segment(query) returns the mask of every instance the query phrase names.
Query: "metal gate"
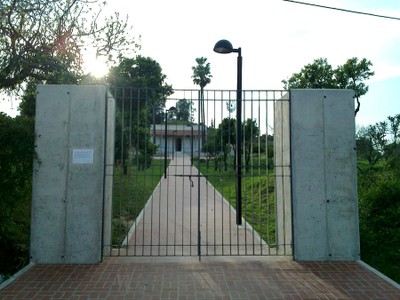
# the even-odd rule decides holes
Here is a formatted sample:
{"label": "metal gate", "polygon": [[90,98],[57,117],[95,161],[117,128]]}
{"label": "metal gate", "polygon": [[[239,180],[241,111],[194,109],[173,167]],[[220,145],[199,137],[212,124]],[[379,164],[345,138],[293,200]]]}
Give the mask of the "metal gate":
{"label": "metal gate", "polygon": [[[219,255],[292,255],[290,180],[289,97],[288,91],[275,91],[259,90],[243,91],[241,104],[236,102],[236,90],[174,90],[172,94],[157,90],[130,88],[116,88],[109,91],[116,101],[115,142],[115,156],[113,168],[112,237],[110,241],[103,241],[111,256],[196,256]],[[237,105],[241,105],[241,125],[237,126]]]}

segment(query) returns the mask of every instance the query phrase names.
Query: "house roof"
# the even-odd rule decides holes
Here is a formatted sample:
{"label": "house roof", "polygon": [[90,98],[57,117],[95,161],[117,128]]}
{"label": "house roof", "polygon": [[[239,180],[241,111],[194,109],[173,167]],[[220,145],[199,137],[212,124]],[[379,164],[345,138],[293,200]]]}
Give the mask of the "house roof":
{"label": "house roof", "polygon": [[[201,134],[201,126],[197,125],[181,125],[169,124],[167,128],[167,135],[172,136],[191,136],[193,133],[193,136],[200,136]],[[158,136],[164,136],[165,134],[165,124],[156,124],[155,127],[155,135]],[[151,132],[153,132],[153,126],[151,126]]]}
{"label": "house roof", "polygon": [[[167,135],[172,136],[190,136],[191,134],[191,130],[185,131],[180,130],[168,129],[167,131]],[[155,133],[156,136],[164,136],[165,134],[165,130],[156,130]],[[194,130],[193,132],[193,136],[200,136],[201,134],[202,133]]]}

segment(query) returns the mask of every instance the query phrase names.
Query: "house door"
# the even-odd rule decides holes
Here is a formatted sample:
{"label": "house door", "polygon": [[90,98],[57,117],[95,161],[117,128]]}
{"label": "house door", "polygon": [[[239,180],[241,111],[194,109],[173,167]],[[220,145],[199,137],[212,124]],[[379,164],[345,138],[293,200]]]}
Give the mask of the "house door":
{"label": "house door", "polygon": [[181,152],[182,150],[182,140],[181,138],[177,138],[176,141],[176,150],[177,152]]}

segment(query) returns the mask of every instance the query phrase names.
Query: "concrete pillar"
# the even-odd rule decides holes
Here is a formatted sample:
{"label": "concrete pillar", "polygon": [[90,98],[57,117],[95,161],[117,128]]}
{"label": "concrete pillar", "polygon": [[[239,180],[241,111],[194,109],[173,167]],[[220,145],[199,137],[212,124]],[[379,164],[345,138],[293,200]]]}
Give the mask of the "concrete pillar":
{"label": "concrete pillar", "polygon": [[[110,216],[110,210],[112,182],[110,176],[113,154],[113,133],[110,140],[106,139],[107,127],[113,129],[114,115],[114,100],[107,96],[105,86],[45,85],[39,85],[37,89],[36,116],[36,139],[35,144],[37,156],[34,163],[32,202],[31,248],[31,261],[38,263],[96,263],[102,261],[103,215]],[[104,233],[106,238],[111,235],[106,227]]]}
{"label": "concrete pillar", "polygon": [[291,199],[290,156],[290,125],[289,110],[290,106],[289,97],[289,93],[287,93],[279,100],[274,103],[274,143],[275,187],[275,197],[276,203],[275,207],[276,213],[276,245],[278,254],[287,255],[292,254],[292,248],[291,246],[293,241],[292,232],[292,214]]}
{"label": "concrete pillar", "polygon": [[297,260],[359,260],[359,240],[357,184],[355,138],[355,125],[353,92],[349,90],[291,90],[290,115],[292,187],[293,215],[294,257]]}

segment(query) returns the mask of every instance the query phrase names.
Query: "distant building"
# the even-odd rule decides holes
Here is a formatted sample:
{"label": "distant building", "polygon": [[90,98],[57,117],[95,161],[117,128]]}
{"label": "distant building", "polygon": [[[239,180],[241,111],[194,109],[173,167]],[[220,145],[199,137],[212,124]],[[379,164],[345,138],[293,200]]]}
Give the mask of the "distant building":
{"label": "distant building", "polygon": [[167,126],[167,131],[165,131],[165,124],[156,124],[155,127],[151,126],[151,138],[153,143],[159,146],[156,155],[164,155],[165,151],[165,140],[167,140],[167,155],[171,156],[175,154],[183,154],[191,156],[193,148],[193,156],[198,157],[201,150],[202,145],[201,130],[201,126],[195,124],[179,125],[171,124]]}

